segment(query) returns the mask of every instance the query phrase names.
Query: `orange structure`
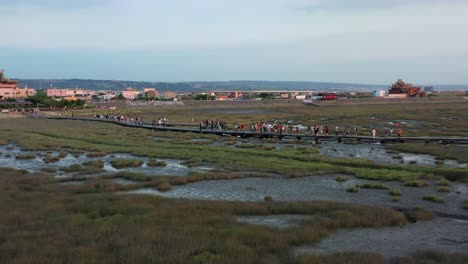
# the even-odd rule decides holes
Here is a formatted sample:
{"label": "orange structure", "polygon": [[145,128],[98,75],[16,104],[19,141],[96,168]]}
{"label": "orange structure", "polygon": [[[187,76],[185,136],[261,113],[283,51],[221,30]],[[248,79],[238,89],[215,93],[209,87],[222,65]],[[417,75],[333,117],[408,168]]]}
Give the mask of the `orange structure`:
{"label": "orange structure", "polygon": [[390,87],[389,91],[389,95],[406,95],[406,97],[417,97],[417,96],[421,97],[425,95],[420,86],[413,86],[413,85],[409,83],[405,83],[403,80],[399,79]]}

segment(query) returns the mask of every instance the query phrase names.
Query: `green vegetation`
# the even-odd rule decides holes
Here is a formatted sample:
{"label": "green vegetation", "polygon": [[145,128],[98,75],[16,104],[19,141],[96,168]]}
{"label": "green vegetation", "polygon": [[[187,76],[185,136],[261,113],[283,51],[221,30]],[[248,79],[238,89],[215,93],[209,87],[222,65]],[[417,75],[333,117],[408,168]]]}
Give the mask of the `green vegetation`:
{"label": "green vegetation", "polygon": [[348,192],[355,193],[359,191],[359,188],[355,186],[351,187],[350,187],[345,190]]}
{"label": "green vegetation", "polygon": [[410,187],[424,187],[428,186],[428,183],[424,181],[418,180],[411,180],[413,181],[408,181],[404,182],[404,185]]}
{"label": "green vegetation", "polygon": [[440,186],[437,188],[437,192],[450,192],[450,188],[446,186]]}
{"label": "green vegetation", "polygon": [[[444,178],[455,181],[468,181],[468,169],[431,168],[419,166],[383,165],[360,159],[346,159],[325,157],[305,142],[281,142],[283,147],[276,149],[274,139],[263,139],[260,144],[253,144],[245,139],[240,139],[197,134],[195,138],[208,139],[200,143],[192,141],[194,134],[164,132],[128,128],[104,123],[59,120],[23,119],[13,122],[0,122],[0,144],[16,144],[24,149],[48,152],[47,158],[59,160],[66,153],[96,157],[114,153],[126,153],[151,160],[178,159],[191,167],[207,164],[220,170],[206,173],[196,173],[183,177],[156,176],[125,172],[88,177],[102,171],[104,163],[98,160],[66,167],[74,176],[56,179],[44,173],[28,173],[0,168],[0,209],[9,214],[0,214],[0,263],[118,263],[344,263],[379,263],[383,258],[375,254],[341,254],[295,258],[288,253],[292,246],[316,242],[335,231],[345,228],[396,226],[405,224],[406,220],[415,221],[432,219],[435,215],[422,209],[406,210],[402,213],[391,209],[325,202],[279,202],[265,195],[263,203],[179,200],[139,195],[123,195],[127,191],[147,188],[168,191],[176,186],[199,181],[256,177],[272,177],[278,174],[293,177],[329,174],[350,175],[369,180],[398,181],[408,185],[421,187],[428,184],[423,180]],[[226,106],[212,105],[208,102],[192,102],[199,106],[105,110],[85,110],[74,115],[91,116],[95,114],[120,114],[142,117],[146,122],[162,115],[168,117],[171,123],[191,123],[191,119],[214,118],[233,124],[272,120],[283,122],[290,120],[307,125],[323,119],[328,128],[349,123],[362,127],[361,134],[369,133],[370,124],[383,124],[393,120],[419,120],[412,126],[404,126],[404,135],[423,135],[430,129],[444,128],[440,135],[463,136],[468,132],[463,120],[445,118],[466,112],[466,103],[455,103],[376,105],[371,116],[367,107],[351,105],[337,105],[322,107],[320,111],[311,111],[310,107],[292,103],[278,105],[266,100],[258,102],[259,113],[245,114],[224,113]],[[304,225],[284,230],[278,230],[268,227],[238,223],[235,218],[240,215],[278,215],[283,214],[303,214],[313,216],[314,221],[306,221]],[[143,160],[113,160],[113,166],[142,166]],[[426,144],[435,152],[450,152],[444,145]],[[400,190],[390,190],[392,201],[399,202]],[[116,178],[132,180],[130,185],[116,184]],[[232,110],[241,111],[252,106],[236,105]],[[359,192],[359,186],[353,186],[346,191]],[[463,154],[462,149],[455,146],[453,153]],[[456,257],[439,256],[446,260],[456,260]],[[237,148],[225,146],[242,142]],[[428,150],[417,144],[413,149]],[[61,184],[77,181],[83,184]],[[391,146],[412,146],[409,144],[399,144]],[[373,186],[386,187],[382,184],[369,184]],[[217,140],[219,144],[205,144]],[[463,205],[468,209],[468,200]],[[58,152],[63,153],[53,157]]]}
{"label": "green vegetation", "polygon": [[153,167],[165,167],[167,166],[167,162],[165,161],[154,160],[150,160],[147,164],[148,166]]}
{"label": "green vegetation", "polygon": [[464,209],[468,209],[468,199],[465,199],[464,202]]}
{"label": "green vegetation", "polygon": [[412,222],[423,221],[430,221],[437,217],[435,215],[433,212],[422,209],[424,208],[417,207],[409,210],[405,210],[404,213],[407,219]]}
{"label": "green vegetation", "polygon": [[83,166],[99,168],[103,168],[104,166],[104,162],[101,160],[93,160],[91,161],[85,162],[82,164]]}
{"label": "green vegetation", "polygon": [[[294,245],[314,242],[337,230],[345,228],[396,226],[404,224],[406,220],[402,213],[390,209],[322,202],[308,202],[282,203],[273,201],[255,203],[199,201],[163,199],[151,196],[106,194],[107,190],[119,191],[119,185],[112,183],[111,179],[93,178],[79,186],[66,185],[54,186],[55,179],[41,174],[24,175],[12,169],[0,169],[0,185],[2,189],[0,193],[0,209],[9,214],[0,214],[1,248],[0,263],[59,263],[68,260],[78,263],[115,263],[119,262],[138,263],[196,263],[200,261],[212,260],[217,263],[295,263],[294,257],[285,253]],[[239,215],[269,215],[271,214],[305,214],[314,216],[314,221],[306,222],[300,227],[280,231],[261,226],[238,223],[235,218]],[[76,193],[77,189],[89,191]]]}
{"label": "green vegetation", "polygon": [[449,186],[451,185],[450,181],[443,179],[445,180],[440,180],[438,183],[439,186]]}
{"label": "green vegetation", "polygon": [[20,160],[33,159],[36,157],[35,155],[31,154],[19,154],[21,155],[17,155],[15,158]]}
{"label": "green vegetation", "polygon": [[88,158],[103,157],[107,155],[107,153],[103,152],[91,152],[86,155]]}
{"label": "green vegetation", "polygon": [[364,183],[366,184],[362,184],[358,187],[362,188],[373,189],[387,189],[389,188],[384,185],[380,183],[374,184],[368,183]]}
{"label": "green vegetation", "polygon": [[118,160],[113,160],[111,161],[111,165],[115,168],[119,169],[121,168],[134,167],[138,167],[144,164],[145,163],[141,160],[131,159],[120,159]]}
{"label": "green vegetation", "polygon": [[424,200],[430,201],[438,203],[442,203],[444,202],[443,198],[435,195],[426,195],[423,197],[423,201]]}
{"label": "green vegetation", "polygon": [[334,179],[338,182],[344,182],[348,180],[348,177],[344,176],[339,176]]}
{"label": "green vegetation", "polygon": [[52,156],[48,155],[44,157],[43,160],[46,163],[54,163],[59,161],[61,159],[57,156]]}

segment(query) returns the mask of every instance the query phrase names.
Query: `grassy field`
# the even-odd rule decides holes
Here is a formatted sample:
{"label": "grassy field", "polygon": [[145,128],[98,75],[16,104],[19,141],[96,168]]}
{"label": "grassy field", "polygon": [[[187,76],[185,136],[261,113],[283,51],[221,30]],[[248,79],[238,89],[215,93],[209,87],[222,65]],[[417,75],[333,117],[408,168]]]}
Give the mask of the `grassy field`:
{"label": "grassy field", "polygon": [[468,107],[465,100],[461,99],[457,101],[432,101],[428,99],[426,103],[420,104],[407,103],[391,104],[375,104],[370,105],[362,104],[353,105],[347,104],[337,104],[318,107],[308,106],[295,101],[277,103],[269,101],[263,101],[223,105],[216,102],[206,102],[200,106],[166,107],[143,107],[131,109],[124,109],[77,112],[76,116],[92,116],[97,113],[106,114],[125,114],[142,117],[145,122],[149,122],[160,117],[167,117],[171,123],[192,123],[197,124],[202,119],[216,119],[225,121],[233,127],[233,124],[240,123],[249,124],[253,122],[273,121],[284,122],[291,121],[305,125],[327,125],[331,131],[337,126],[355,126],[359,128],[360,133],[370,135],[371,127],[376,127],[381,136],[383,132],[383,127],[393,127],[389,122],[402,121],[403,136],[468,136]]}
{"label": "grassy field", "polygon": [[[305,243],[312,243],[337,230],[345,228],[394,226],[418,219],[429,220],[430,213],[419,212],[406,215],[391,209],[325,202],[306,202],[284,203],[267,200],[261,203],[241,202],[224,202],[166,199],[156,197],[121,194],[128,189],[144,187],[168,190],[178,185],[197,181],[249,177],[268,177],[273,173],[294,177],[327,174],[353,175],[360,178],[383,181],[396,181],[422,187],[427,180],[439,179],[441,186],[450,186],[450,181],[468,181],[468,168],[454,169],[393,165],[381,165],[359,159],[344,159],[321,156],[316,148],[307,143],[287,144],[279,150],[263,143],[275,143],[269,138],[256,145],[240,139],[207,135],[161,132],[92,122],[34,119],[0,120],[0,144],[17,144],[25,150],[58,151],[58,156],[45,156],[51,162],[67,154],[95,157],[95,161],[71,165],[60,170],[77,173],[77,177],[57,179],[46,173],[33,174],[0,167],[0,208],[4,213],[0,215],[0,263],[377,263],[385,261],[379,254],[343,254],[294,258],[289,251],[291,247]],[[337,125],[360,125],[364,133],[373,125],[382,125],[395,120],[417,120],[416,125],[405,127],[406,134],[421,135],[432,129],[441,131],[440,135],[467,136],[466,104],[454,102],[450,104],[438,102],[430,105],[380,105],[369,107],[350,105],[338,105],[317,108],[294,103],[276,104],[261,102],[253,106],[220,107],[196,106],[116,110],[119,112],[143,117],[146,122],[165,116],[172,122],[189,123],[202,118],[221,119],[230,123],[275,120],[283,121],[292,120],[306,124],[324,123],[330,127]],[[183,177],[172,177],[125,173],[107,174],[101,177],[88,177],[103,171],[104,162],[98,159],[113,153],[130,153],[139,157],[131,160],[114,159],[116,167],[139,166],[143,157],[150,158],[149,165],[165,166],[159,159],[181,159],[188,166],[211,165],[217,170],[212,172],[196,173]],[[235,218],[240,215],[272,215],[276,214],[302,214],[314,216],[314,221],[307,221],[303,226],[282,230],[261,226],[238,223]],[[417,263],[421,259],[439,259],[438,263],[455,263],[465,256],[428,255],[405,259],[406,263]],[[464,153],[463,147],[457,148],[451,155],[445,146],[431,145],[431,150],[420,150],[422,153],[444,151],[447,159]],[[115,177],[136,181],[133,186],[122,186],[114,182]],[[379,183],[361,187],[386,189],[385,184]],[[72,180],[85,181],[80,185],[64,184]],[[224,142],[222,146],[210,145],[216,141]],[[95,111],[79,112],[91,116]],[[346,175],[336,180],[347,180]],[[253,109],[258,112],[244,112]]]}

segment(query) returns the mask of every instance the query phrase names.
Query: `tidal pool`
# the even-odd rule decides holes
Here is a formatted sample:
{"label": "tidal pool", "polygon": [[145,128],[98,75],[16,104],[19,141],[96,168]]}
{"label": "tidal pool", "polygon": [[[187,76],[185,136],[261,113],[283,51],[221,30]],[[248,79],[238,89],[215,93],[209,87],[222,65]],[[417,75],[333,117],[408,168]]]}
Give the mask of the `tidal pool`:
{"label": "tidal pool", "polygon": [[[56,157],[61,153],[65,153],[65,150],[61,152],[53,151],[49,153],[44,151],[23,151],[17,146],[11,145],[0,146],[0,167],[7,167],[17,169],[23,169],[29,172],[37,172],[43,170],[59,169],[73,165],[95,160],[102,160],[104,163],[104,168],[105,172],[115,172],[124,171],[142,173],[152,175],[186,176],[193,172],[200,172],[212,170],[213,168],[209,166],[201,166],[190,168],[183,164],[183,160],[165,159],[158,159],[166,162],[168,166],[162,167],[152,167],[145,165],[152,159],[144,157],[138,157],[130,154],[120,153],[115,153],[100,157],[86,157],[87,153],[76,155],[68,154],[56,162],[46,163],[42,159],[47,155]],[[145,161],[143,166],[118,169],[111,166],[111,161],[120,159],[137,159]],[[74,174],[58,170],[54,174],[59,177],[70,176]],[[16,159],[16,156],[25,154],[34,155],[33,159]]]}

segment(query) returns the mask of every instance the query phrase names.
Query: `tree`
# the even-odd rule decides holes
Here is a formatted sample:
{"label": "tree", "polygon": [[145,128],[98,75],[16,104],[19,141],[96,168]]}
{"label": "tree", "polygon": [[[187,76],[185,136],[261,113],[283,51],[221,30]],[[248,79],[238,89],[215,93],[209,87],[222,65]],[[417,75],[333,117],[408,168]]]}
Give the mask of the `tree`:
{"label": "tree", "polygon": [[121,92],[116,98],[118,100],[125,100],[126,99]]}

